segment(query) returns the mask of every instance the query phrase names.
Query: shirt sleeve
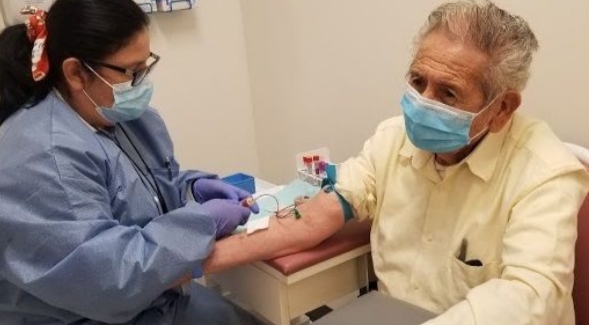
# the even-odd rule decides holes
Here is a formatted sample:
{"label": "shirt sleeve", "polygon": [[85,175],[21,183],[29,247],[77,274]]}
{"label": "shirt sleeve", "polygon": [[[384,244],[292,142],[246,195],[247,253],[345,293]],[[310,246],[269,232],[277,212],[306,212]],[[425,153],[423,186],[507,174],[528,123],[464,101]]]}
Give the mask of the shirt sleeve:
{"label": "shirt sleeve", "polygon": [[[86,152],[79,152],[65,148],[59,157],[45,152],[19,166],[4,167],[0,182],[0,275],[12,284],[50,305],[95,320],[107,323],[122,323],[130,320],[181,278],[199,268],[212,249],[215,231],[214,222],[198,203],[193,202],[153,219],[142,227],[135,225],[123,225],[113,218],[106,184],[109,171],[104,162]],[[134,193],[118,193],[123,196]]]}
{"label": "shirt sleeve", "polygon": [[389,119],[381,123],[372,137],[364,143],[363,149],[358,156],[349,159],[340,165],[337,172],[337,180],[335,186],[336,191],[351,205],[354,215],[357,220],[362,221],[374,217],[377,205],[376,175],[377,169],[376,164],[381,156],[382,150],[390,149],[392,142],[397,135],[393,132],[389,132],[399,123],[398,120]]}
{"label": "shirt sleeve", "polygon": [[464,301],[457,304],[438,317],[426,323],[428,325],[484,325],[499,324],[522,325],[548,325],[559,324],[564,311],[569,306],[573,282],[574,255],[577,230],[577,216],[579,208],[585,197],[589,180],[586,171],[577,170],[555,176],[538,183],[520,198],[512,209],[503,240],[503,250],[500,278],[491,280],[471,290]]}

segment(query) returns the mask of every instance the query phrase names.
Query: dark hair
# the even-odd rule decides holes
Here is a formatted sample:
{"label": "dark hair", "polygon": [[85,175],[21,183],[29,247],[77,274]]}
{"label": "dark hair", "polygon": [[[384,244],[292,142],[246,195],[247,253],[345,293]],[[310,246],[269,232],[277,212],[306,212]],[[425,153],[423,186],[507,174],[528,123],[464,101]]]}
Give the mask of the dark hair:
{"label": "dark hair", "polygon": [[134,36],[149,24],[147,16],[133,0],[57,0],[48,11],[46,19],[47,35],[46,48],[50,68],[47,76],[44,80],[37,82],[33,81],[31,69],[32,43],[27,36],[27,30],[24,24],[9,26],[0,33],[0,124],[21,107],[31,107],[43,100],[55,85],[63,79],[62,64],[65,59],[72,57],[90,61],[100,61],[113,54],[128,44]]}

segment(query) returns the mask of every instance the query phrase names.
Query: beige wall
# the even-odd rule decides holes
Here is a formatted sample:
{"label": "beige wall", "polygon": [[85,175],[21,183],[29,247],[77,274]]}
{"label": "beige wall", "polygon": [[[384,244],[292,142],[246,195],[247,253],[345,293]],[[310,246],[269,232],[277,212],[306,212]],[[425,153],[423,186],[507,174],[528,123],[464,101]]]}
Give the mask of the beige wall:
{"label": "beige wall", "polygon": [[[276,182],[283,182],[293,178],[294,153],[321,146],[330,146],[334,161],[340,161],[358,152],[379,121],[399,113],[398,104],[404,83],[404,77],[410,58],[412,39],[430,11],[442,1],[403,1],[375,0],[362,2],[346,0],[241,0],[242,4],[249,62],[261,172],[264,177]],[[533,77],[524,98],[524,113],[548,120],[562,138],[589,146],[589,134],[585,125],[589,122],[589,106],[583,96],[589,70],[589,44],[585,35],[589,27],[589,4],[586,0],[550,1],[502,0],[498,1],[528,20],[540,40],[542,48],[533,66]]]}
{"label": "beige wall", "polygon": [[540,118],[548,122],[563,140],[578,143],[589,148],[589,101],[587,97],[587,91],[589,68],[589,39],[586,34],[589,29],[589,1],[583,0],[569,0],[565,1],[545,0],[532,2],[523,0],[502,0],[505,6],[524,15],[537,35],[541,47],[535,60],[529,85],[524,97],[523,113]]}
{"label": "beige wall", "polygon": [[177,154],[184,167],[201,169],[223,174],[239,171],[257,174],[259,169],[254,127],[250,86],[245,49],[243,25],[239,0],[201,0],[195,9],[170,13],[159,13],[150,16],[152,20],[152,50],[161,55],[162,59],[152,77],[155,84],[155,92],[152,104],[158,108],[166,121],[175,143]]}

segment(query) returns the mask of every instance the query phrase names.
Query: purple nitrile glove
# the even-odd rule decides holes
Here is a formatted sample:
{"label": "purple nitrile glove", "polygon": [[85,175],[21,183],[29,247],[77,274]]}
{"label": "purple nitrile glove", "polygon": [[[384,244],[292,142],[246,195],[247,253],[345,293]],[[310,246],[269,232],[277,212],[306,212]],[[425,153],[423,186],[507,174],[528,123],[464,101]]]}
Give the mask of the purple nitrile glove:
{"label": "purple nitrile glove", "polygon": [[216,239],[232,234],[231,233],[236,229],[238,225],[242,225],[246,223],[251,213],[250,209],[241,205],[239,201],[236,201],[224,199],[211,199],[202,204],[202,206],[211,216],[215,222],[216,226]]}
{"label": "purple nitrile glove", "polygon": [[[213,199],[225,199],[239,202],[253,195],[249,192],[227,183],[219,179],[200,178],[192,184],[192,189],[193,195],[196,201],[202,204]],[[259,213],[259,208],[257,204],[253,204],[249,209],[256,214]]]}

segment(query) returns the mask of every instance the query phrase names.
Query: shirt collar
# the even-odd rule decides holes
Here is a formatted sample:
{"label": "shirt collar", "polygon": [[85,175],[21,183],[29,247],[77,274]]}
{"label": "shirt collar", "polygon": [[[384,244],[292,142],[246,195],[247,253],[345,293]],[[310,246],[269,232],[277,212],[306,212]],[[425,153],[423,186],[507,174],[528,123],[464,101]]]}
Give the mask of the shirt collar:
{"label": "shirt collar", "polygon": [[478,145],[470,155],[465,158],[465,162],[471,171],[486,182],[488,182],[494,173],[499,158],[499,154],[503,146],[508,133],[511,128],[513,118],[498,132],[494,133],[489,132],[485,137]]}
{"label": "shirt collar", "polygon": [[[491,178],[495,170],[499,157],[499,153],[505,141],[507,135],[511,127],[513,118],[497,133],[488,133],[485,137],[477,146],[470,155],[456,165],[466,164],[469,168],[471,172],[486,182]],[[416,169],[421,169],[434,155],[430,152],[422,150],[414,146],[406,136],[404,143],[399,153],[403,157],[411,159],[412,166]]]}
{"label": "shirt collar", "polygon": [[[76,114],[77,117],[91,130],[95,133],[99,131],[94,127],[92,126],[79,115],[77,111],[75,111],[72,107],[72,109]],[[62,95],[57,88],[53,88],[53,91],[56,97],[69,107],[71,107],[65,100]]]}
{"label": "shirt collar", "polygon": [[407,158],[411,159],[412,166],[416,169],[421,169],[428,161],[433,155],[431,152],[425,151],[418,148],[414,146],[407,136],[405,136],[405,140],[403,145],[400,151],[400,155]]}

